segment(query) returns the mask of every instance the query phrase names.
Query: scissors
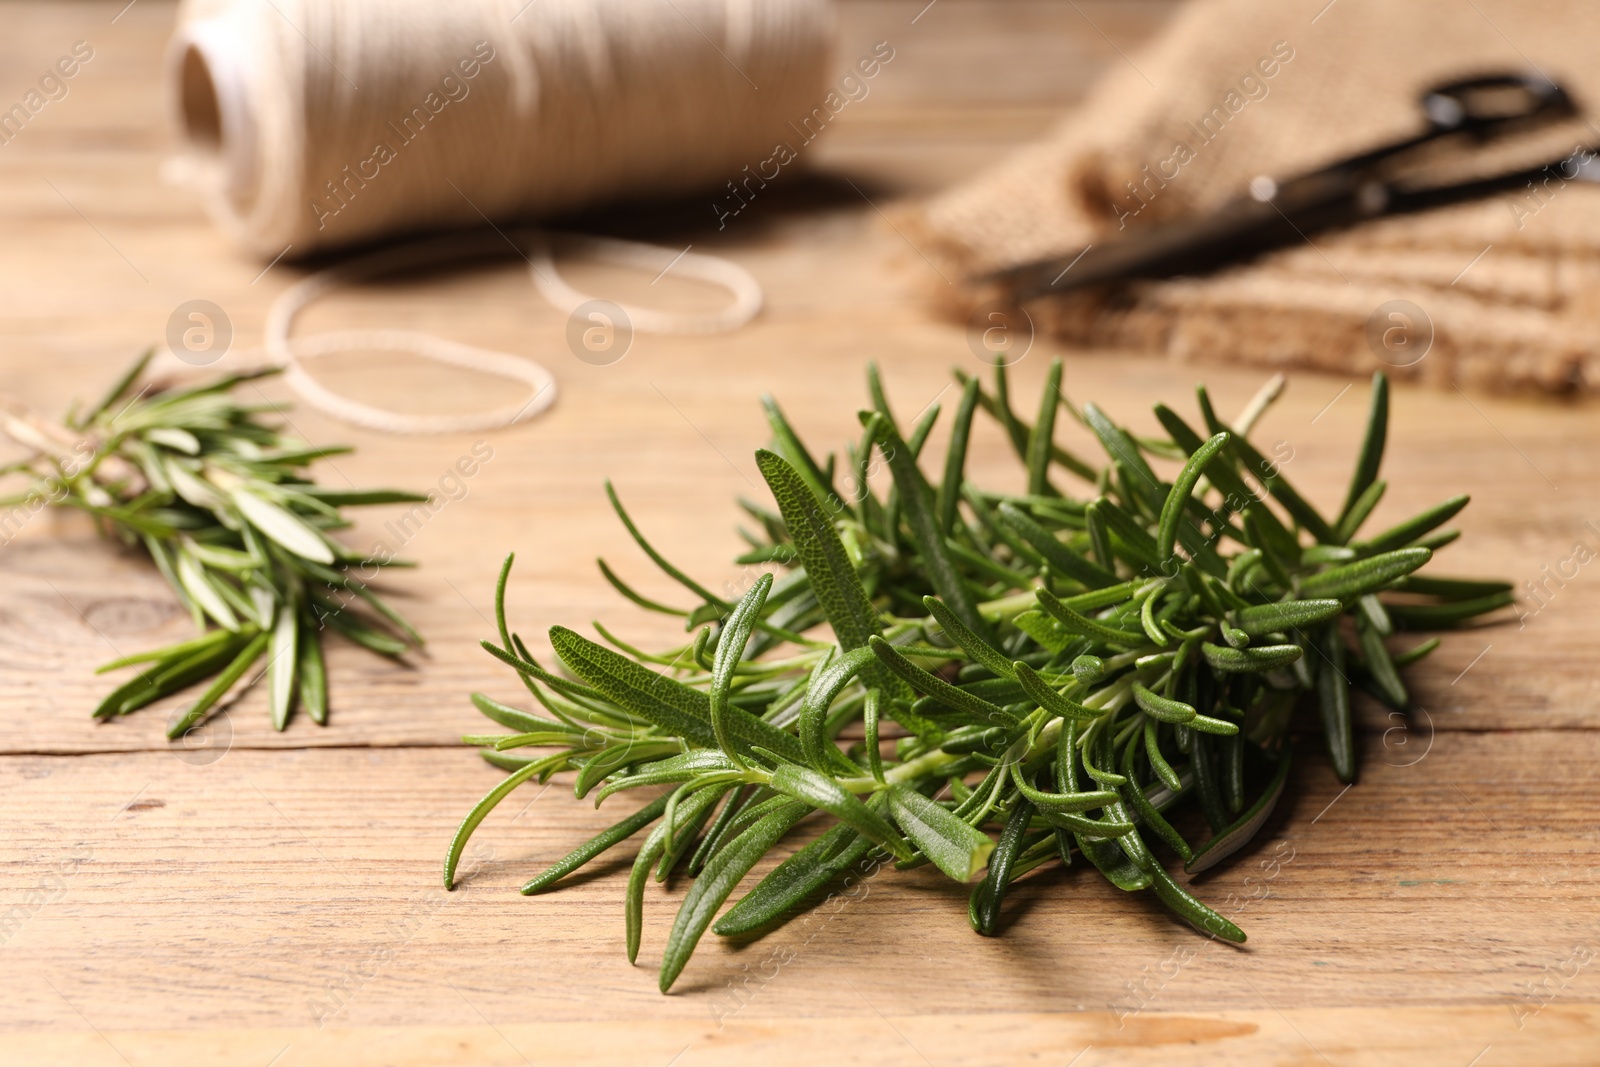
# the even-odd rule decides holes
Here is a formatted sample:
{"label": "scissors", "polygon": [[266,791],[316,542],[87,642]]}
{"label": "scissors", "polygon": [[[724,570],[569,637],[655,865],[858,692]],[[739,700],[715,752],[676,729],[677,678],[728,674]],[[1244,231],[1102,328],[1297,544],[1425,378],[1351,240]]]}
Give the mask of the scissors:
{"label": "scissors", "polygon": [[1449,184],[1428,184],[1406,176],[1407,166],[1414,170],[1425,146],[1452,138],[1469,147],[1577,114],[1571,98],[1561,86],[1536,74],[1496,73],[1449,82],[1425,91],[1419,101],[1427,125],[1417,134],[1368,150],[1314,171],[1280,180],[1264,176],[1251,180],[1248,195],[1238,197],[1205,217],[1162,225],[1145,234],[1002,270],[978,280],[1002,284],[1017,301],[1129,280],[1200,274],[1308,239],[1308,234],[1381,216],[1407,213],[1474,199],[1550,177],[1556,167],[1562,180],[1600,181],[1600,160],[1593,149],[1579,148],[1567,156],[1540,166]]}

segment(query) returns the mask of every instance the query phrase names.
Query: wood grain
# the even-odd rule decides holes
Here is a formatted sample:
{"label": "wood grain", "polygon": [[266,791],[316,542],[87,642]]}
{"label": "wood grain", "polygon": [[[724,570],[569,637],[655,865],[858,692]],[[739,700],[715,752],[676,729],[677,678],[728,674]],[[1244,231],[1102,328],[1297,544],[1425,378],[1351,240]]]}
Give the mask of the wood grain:
{"label": "wood grain", "polygon": [[[628,848],[551,894],[523,898],[515,887],[629,809],[573,802],[565,784],[530,788],[504,804],[475,836],[460,889],[446,894],[439,881],[444,849],[459,818],[500,776],[470,751],[411,748],[231,752],[208,764],[168,752],[11,757],[2,762],[9,858],[0,872],[13,899],[46,880],[60,891],[9,930],[0,999],[8,1023],[69,1026],[77,1009],[106,1029],[137,1029],[159,1019],[194,1027],[313,1027],[323,1012],[340,1025],[445,1025],[463,1019],[451,984],[490,1018],[703,1019],[733,1007],[731,985],[750,980],[750,1010],[781,1017],[837,1014],[859,986],[883,1012],[918,1014],[934,1003],[963,1012],[1253,1009],[1265,998],[1281,1007],[1483,1005],[1510,1016],[1523,988],[1600,935],[1600,870],[1594,850],[1600,782],[1581,777],[1552,789],[1556,767],[1592,765],[1600,755],[1596,732],[1439,733],[1425,758],[1409,766],[1369,735],[1362,784],[1345,791],[1308,744],[1296,786],[1249,857],[1195,883],[1195,891],[1246,928],[1250,943],[1240,950],[1198,936],[1142,895],[1124,896],[1086,869],[1041,871],[1008,897],[1005,937],[981,939],[966,925],[966,892],[932,872],[885,872],[762,939],[742,945],[706,942],[671,997],[657,994],[653,975],[683,885],[649,890],[640,966],[629,968],[622,950],[622,872]],[[1576,1000],[1600,996],[1600,976],[1580,967],[1567,994]]]}
{"label": "wood grain", "polygon": [[925,1067],[930,1063],[1076,1063],[1082,1067],[1111,1064],[1145,1067],[1179,1062],[1196,1067],[1226,1067],[1243,1062],[1350,1067],[1456,1067],[1473,1062],[1535,1063],[1549,1067],[1590,1067],[1600,1014],[1592,1004],[1548,1008],[1537,1029],[1518,1030],[1504,1018],[1475,1008],[1239,1010],[1204,1014],[1152,1013],[1119,1026],[1116,1016],[1098,1012],[939,1014],[858,1013],[821,1019],[738,1017],[722,1028],[694,1021],[631,1022],[598,1026],[590,1022],[489,1023],[375,1028],[182,1031],[82,1031],[58,1039],[29,1034],[6,1034],[11,1052],[27,1061],[69,1062],[120,1067],[133,1063],[293,1063],[350,1067],[414,1067],[443,1063],[469,1063],[483,1067],[516,1067],[539,1062],[582,1062],[599,1066],[679,1063],[705,1067],[779,1061],[798,1045],[807,1048],[808,1060],[850,1067]]}
{"label": "wood grain", "polygon": [[[536,646],[547,625],[601,619],[628,639],[666,643],[676,635],[622,603],[593,569],[601,554],[652,597],[675,598],[606,509],[601,483],[608,476],[657,544],[708,585],[739,587],[736,495],[761,495],[751,452],[767,439],[757,397],[771,391],[810,441],[824,450],[854,433],[865,358],[879,360],[900,413],[951,400],[949,367],[976,368],[963,327],[933,320],[915,300],[932,270],[878,210],[971,173],[1034,134],[1167,16],[1171,3],[855,2],[841,5],[841,62],[878,39],[895,42],[896,61],[814,149],[815,171],[716,232],[705,204],[634,213],[596,223],[737,259],[766,286],[768,310],[737,335],[689,339],[640,335],[622,362],[594,368],[566,352],[560,316],[533,297],[517,260],[341,292],[308,314],[306,326],[410,326],[538,357],[561,379],[562,399],[543,420],[488,438],[495,455],[453,500],[404,539],[419,568],[392,581],[396,601],[426,630],[430,648],[405,669],[335,646],[332,726],[269,730],[261,693],[250,693],[214,725],[209,750],[173,750],[163,739],[167,708],[97,725],[86,714],[109,683],[93,665],[188,633],[158,577],[72,516],[34,516],[0,551],[0,1018],[6,1063],[265,1064],[668,1062],[1080,1063],[1590,1063],[1599,1041],[1600,968],[1573,964],[1573,949],[1600,950],[1597,613],[1594,566],[1561,569],[1578,541],[1600,550],[1596,406],[1397,389],[1382,523],[1461,491],[1474,494],[1447,569],[1546,583],[1522,621],[1457,633],[1412,673],[1424,715],[1405,728],[1373,706],[1361,709],[1366,766],[1360,784],[1343,793],[1308,736],[1304,774],[1255,852],[1195,886],[1251,933],[1247,949],[1224,949],[1082,872],[1043,872],[1015,892],[1006,937],[981,940],[966,927],[964,895],[922,874],[888,875],[751,945],[706,944],[671,997],[657,995],[653,970],[681,886],[650,894],[641,966],[625,964],[616,862],[554,895],[523,899],[514,887],[615,815],[530,786],[484,824],[478,866],[453,895],[438,886],[443,850],[459,817],[498,777],[455,739],[483,723],[465,699],[475,688],[513,699],[514,679],[479,650],[501,556],[517,551],[510,612]],[[300,272],[237,258],[183,192],[161,184],[160,56],[170,4],[10,3],[0,41],[0,103],[17,97],[73,40],[92,40],[97,57],[0,155],[1,391],[47,413],[101,387],[185,299],[207,297],[229,311],[241,350],[257,342],[268,305]],[[1259,384],[1257,373],[1058,348],[1041,338],[1015,371],[1029,403],[1051,354],[1069,356],[1067,391],[1144,427],[1158,398],[1186,410],[1202,372],[1224,411],[1238,410]],[[1300,374],[1258,433],[1294,451],[1286,471],[1322,505],[1338,503],[1364,420],[1365,383]],[[357,445],[322,473],[333,484],[435,487],[473,438],[382,438],[297,409],[285,416],[308,439]],[[357,352],[320,371],[341,388],[416,410],[464,410],[498,400],[494,384]],[[571,263],[574,282],[611,295],[689,308],[713,298],[694,286]],[[970,461],[975,477],[1005,489],[1022,483],[999,432],[982,426]],[[353,545],[394,539],[395,509],[373,509],[348,536]],[[1091,447],[1075,426],[1060,429],[1068,447]]]}

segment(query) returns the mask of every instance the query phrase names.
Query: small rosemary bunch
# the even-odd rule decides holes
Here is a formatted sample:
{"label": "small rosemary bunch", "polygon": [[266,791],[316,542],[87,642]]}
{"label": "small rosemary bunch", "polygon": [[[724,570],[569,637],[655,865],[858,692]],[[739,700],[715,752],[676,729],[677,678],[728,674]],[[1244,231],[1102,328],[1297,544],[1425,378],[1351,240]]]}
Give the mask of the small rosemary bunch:
{"label": "small rosemary bunch", "polygon": [[[991,393],[966,376],[937,485],[917,465],[938,408],[904,433],[891,414],[874,370],[861,440],[847,452],[848,473],[815,459],[769,399],[774,446],[755,455],[777,507],[743,503],[762,528],[740,562],[780,564],[731,602],[669,564],[641,534],[608,486],[614,508],[643,551],[695,599],[684,609],[645,599],[600,561],[602,574],[640,608],[684,617],[693,640],[657,655],[627,645],[596,624],[604,644],[557,625],[548,634],[563,671],[544,668],[504,620],[505,566],[495,598],[500,640],[484,647],[515,670],[539,706],[531,713],[476,694],[474,704],[510,734],[466,737],[509,775],[469,812],[444,864],[447,888],[468,837],[498,802],[524,782],[574,770],[576,797],[642,790],[649,802],[530,881],[522,892],[537,893],[648,826],[624,895],[628,958],[638,953],[644,885],[681,869],[692,876],[663,954],[660,989],[672,986],[705,930],[736,937],[768,930],[856,864],[932,865],[956,881],[973,882],[969,919],[978,933],[995,934],[1008,884],[1043,864],[1087,862],[1123,891],[1148,890],[1200,931],[1238,943],[1246,935],[1169,875],[1164,852],[1197,873],[1240,848],[1265,824],[1289,777],[1291,713],[1302,695],[1317,707],[1333,767],[1347,783],[1357,773],[1350,690],[1359,687],[1403,713],[1410,703],[1398,670],[1436,648],[1437,639],[1392,651],[1396,631],[1453,625],[1510,603],[1509,585],[1415,574],[1457,534],[1441,527],[1467,503],[1457,496],[1395,527],[1362,537],[1362,525],[1385,491],[1378,474],[1388,423],[1387,381],[1375,378],[1369,429],[1340,513],[1326,518],[1199,392],[1199,428],[1164,405],[1155,409],[1166,438],[1136,437],[1091,404],[1078,409],[1062,395],[1060,362],[1053,364],[1032,426],[1013,413],[1003,367]],[[1001,422],[1026,470],[1024,493],[987,492],[964,478],[969,429],[980,406]],[[716,918],[739,881],[793,828],[817,811],[831,824]],[[1095,466],[1053,442],[1060,412],[1090,428],[1107,455]],[[881,460],[892,477],[885,495],[867,489],[870,469]],[[1077,497],[1056,484],[1062,474],[1087,485]],[[1275,394],[1267,393],[1239,421],[1250,424]],[[1208,830],[1198,846],[1179,825]]]}
{"label": "small rosemary bunch", "polygon": [[192,388],[165,388],[143,382],[147,351],[95,406],[54,426],[15,410],[4,416],[7,435],[32,449],[32,455],[0,472],[29,478],[28,489],[0,503],[0,507],[37,509],[45,504],[79,508],[128,545],[142,545],[195,620],[198,638],[108,662],[101,671],[143,664],[146,668],[110,693],[93,713],[98,719],[126,714],[191,686],[207,683],[199,698],[173,721],[167,736],[177,739],[200,722],[265,657],[274,727],[283,730],[297,701],[319,725],[326,722],[328,703],[320,633],[326,625],[377,653],[395,657],[422,643],[415,629],[368,586],[376,567],[397,565],[391,558],[363,558],[327,535],[348,525],[338,509],[347,505],[424,501],[424,496],[391,490],[349,491],[318,487],[303,472],[312,462],[350,449],[313,448],[261,419],[272,407],[244,405],[231,396],[233,386],[277,372],[269,370],[224,377]]}

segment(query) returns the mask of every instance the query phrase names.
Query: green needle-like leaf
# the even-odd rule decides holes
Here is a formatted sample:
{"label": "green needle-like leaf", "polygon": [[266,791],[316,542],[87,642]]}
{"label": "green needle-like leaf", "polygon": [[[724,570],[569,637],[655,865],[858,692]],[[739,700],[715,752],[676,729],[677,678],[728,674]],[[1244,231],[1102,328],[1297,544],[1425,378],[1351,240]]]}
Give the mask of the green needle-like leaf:
{"label": "green needle-like leaf", "polygon": [[872,842],[848,825],[838,824],[780,864],[712,925],[712,930],[720,936],[737,936],[759,930],[778,921],[788,912],[832,880],[862,861],[875,847]]}
{"label": "green needle-like leaf", "polygon": [[240,627],[238,618],[211,578],[204,571],[203,566],[191,553],[179,552],[176,559],[175,570],[183,589],[195,604],[199,605],[207,616],[225,629],[237,631]]}
{"label": "green needle-like leaf", "polygon": [[1447,522],[1462,510],[1471,499],[1465,494],[1453,497],[1394,527],[1379,534],[1358,547],[1369,554],[1385,552],[1412,544],[1424,536]]}
{"label": "green needle-like leaf", "polygon": [[1368,672],[1387,703],[1394,708],[1402,710],[1410,707],[1409,696],[1383,642],[1383,636],[1375,627],[1358,620],[1356,631]]}
{"label": "green needle-like leaf", "polygon": [[975,887],[969,901],[969,920],[974,930],[985,936],[995,936],[998,932],[1000,912],[1004,897],[1024,841],[1032,812],[1032,805],[1025,799],[1019,799],[1014,805],[989,861],[986,875]]}
{"label": "green needle-like leaf", "polygon": [[940,532],[947,537],[953,532],[959,512],[960,488],[964,479],[964,471],[972,421],[980,390],[978,379],[973,378],[966,380],[956,413],[948,446],[943,480],[940,485],[937,502]]}
{"label": "green needle-like leaf", "polygon": [[[559,626],[551,628],[549,638],[558,656],[570,670],[624,709],[649,721],[669,733],[687,738],[700,745],[717,745],[717,736],[710,720],[710,701],[708,695],[653,671],[570,630]],[[772,727],[742,709],[730,706],[727,713],[726,732],[731,739],[744,746],[761,745],[799,763],[804,757],[796,737]]]}
{"label": "green needle-like leaf", "polygon": [[834,779],[820,772],[799,765],[785,764],[774,771],[768,784],[775,791],[827,812],[853,828],[903,861],[911,859],[911,853],[892,826],[853,794],[840,787]]}
{"label": "green needle-like leaf", "polygon": [[377,654],[394,657],[399,656],[411,649],[412,645],[363,620],[350,611],[342,610],[336,605],[315,596],[323,610],[319,611],[316,616],[319,623],[326,624],[357,643]]}
{"label": "green needle-like leaf", "polygon": [[1458,600],[1443,604],[1390,604],[1386,609],[1394,622],[1404,629],[1447,629],[1467,620],[1483,615],[1512,604],[1516,598],[1507,591],[1466,600]]}
{"label": "green needle-like leaf", "polygon": [[1505,582],[1426,576],[1413,574],[1396,583],[1393,588],[1399,591],[1439,597],[1449,601],[1462,601],[1512,592],[1512,584]]}
{"label": "green needle-like leaf", "polygon": [[1381,479],[1372,483],[1352,504],[1341,520],[1336,531],[1336,541],[1341,544],[1349,544],[1386,492],[1387,482]]}
{"label": "green needle-like leaf", "polygon": [[1201,932],[1221,938],[1232,943],[1241,944],[1246,941],[1246,934],[1236,925],[1199,901],[1180,886],[1158,865],[1152,865],[1149,871],[1152,881],[1152,886],[1161,902]]}
{"label": "green needle-like leaf", "polygon": [[264,535],[291,553],[317,563],[329,565],[335,563],[333,551],[324,538],[304,521],[285,508],[244,487],[232,491],[230,499],[247,521]]}
{"label": "green needle-like leaf", "polygon": [[727,606],[725,602],[666,560],[643,535],[622,504],[610,480],[605,483],[606,494],[613,509],[634,541],[663,572],[708,603],[724,610]]}
{"label": "green needle-like leaf", "polygon": [[[631,872],[624,900],[626,950],[629,963],[635,963],[642,938],[643,892],[649,880],[650,870],[668,848],[674,829],[697,823],[701,815],[722,797],[722,789],[710,788],[693,793],[674,810],[672,800],[678,793],[668,796],[662,820],[652,829],[636,858]],[[796,821],[806,813],[803,806],[794,805]],[[704,873],[701,878],[693,886],[700,886]],[[720,904],[719,899],[711,910]]]}
{"label": "green needle-like leaf", "polygon": [[1193,855],[1192,849],[1180,833],[1165,819],[1151,802],[1140,785],[1134,763],[1139,740],[1136,736],[1125,749],[1121,769],[1123,776],[1128,780],[1120,789],[1120,795],[1127,800],[1127,805],[1143,824],[1153,831],[1187,862]]}
{"label": "green needle-like leaf", "polygon": [[1084,638],[1121,648],[1135,648],[1148,643],[1148,637],[1143,634],[1111,627],[1082,615],[1075,611],[1042,587],[1034,592],[1040,606],[1067,630]]}
{"label": "green needle-like leaf", "polygon": [[1113,461],[1131,473],[1135,490],[1147,501],[1164,495],[1164,488],[1127,433],[1113,423],[1097,405],[1090,403],[1084,405],[1083,413],[1089,426],[1097,436]]}
{"label": "green needle-like leaf", "polygon": [[1051,360],[1041,395],[1039,413],[1029,436],[1027,451],[1027,493],[1032,496],[1046,496],[1055,416],[1058,407],[1063,365],[1061,358]]}
{"label": "green needle-like leaf", "polygon": [[72,422],[76,428],[86,428],[111,410],[112,406],[125,398],[144,373],[155,354],[153,346],[143,352],[114,383],[104,395],[101,400]]}
{"label": "green needle-like leaf", "polygon": [[946,875],[959,882],[969,882],[982,870],[995,846],[989,837],[955,816],[947,809],[922,794],[901,784],[889,789],[889,803],[894,820],[923,854]]}
{"label": "green needle-like leaf", "polygon": [[239,632],[219,631],[226,636],[226,640],[183,655],[175,655],[157,660],[156,664],[111,692],[94,711],[94,717],[99,718],[130,713],[215,674],[231,662],[259,633],[251,626]]}
{"label": "green needle-like leaf", "polygon": [[[286,728],[293,705],[297,675],[300,665],[298,645],[298,609],[291,603],[285,603],[279,609],[276,624],[272,634],[269,658],[269,702],[274,729],[281,731]],[[314,640],[307,634],[307,643]]]}
{"label": "green needle-like leaf", "polygon": [[788,422],[776,401],[770,396],[763,396],[762,401],[780,453],[805,483],[807,487],[819,501],[831,499],[834,495],[831,480],[817,463]]}
{"label": "green needle-like leaf", "polygon": [[1212,668],[1223,673],[1262,672],[1274,670],[1291,664],[1301,657],[1302,651],[1298,645],[1291,644],[1247,647],[1241,650],[1204,642],[1201,646],[1202,655]]}
{"label": "green needle-like leaf", "polygon": [[604,852],[632,836],[659,818],[666,807],[668,796],[662,796],[594,837],[565,856],[522,887],[521,892],[529,895],[542,892],[567,875],[579,869]]}
{"label": "green needle-like leaf", "polygon": [[870,648],[882,664],[913,688],[952,709],[963,712],[988,724],[1009,727],[1017,724],[1017,717],[1005,709],[955,686],[913,664],[883,638],[873,638]]}
{"label": "green needle-like leaf", "polygon": [[1186,860],[1186,872],[1199,873],[1216,865],[1248,842],[1270,817],[1284,789],[1291,764],[1291,753],[1287,745],[1277,760],[1277,768],[1261,796],[1235,822],[1219,832],[1191,857]]}
{"label": "green needle-like leaf", "polygon": [[1027,782],[1018,765],[1012,764],[1011,769],[1013,784],[1027,801],[1042,812],[1054,815],[1079,814],[1100,808],[1119,799],[1117,793],[1105,790],[1067,793],[1053,793],[1036,789]]}
{"label": "green needle-like leaf", "polygon": [[1366,593],[1377,591],[1426,564],[1432,556],[1431,550],[1423,546],[1393,550],[1354,562],[1332,567],[1301,580],[1299,592],[1303,598],[1338,598],[1347,602]]}
{"label": "green needle-like leaf", "polygon": [[1132,694],[1138,706],[1147,714],[1159,721],[1170,723],[1191,723],[1198,714],[1194,707],[1183,702],[1162,697],[1136,682],[1132,685]]}
{"label": "green needle-like leaf", "polygon": [[328,694],[324,661],[319,639],[307,632],[297,643],[298,671],[298,690],[300,702],[313,722],[320,726],[326,724],[328,715]]}
{"label": "green needle-like leaf", "polygon": [[877,614],[863,590],[831,518],[825,512],[822,502],[812,495],[794,468],[774,453],[757,450],[756,463],[775,497],[812,589],[842,648],[848,650],[864,646],[868,638],[880,632]]}
{"label": "green needle-like leaf", "polygon": [[481,693],[473,693],[470,698],[475,707],[483,714],[507,729],[522,733],[550,730],[566,730],[576,734],[584,732],[568,724],[551,721],[499,702]]}
{"label": "green needle-like leaf", "polygon": [[934,591],[969,628],[981,634],[986,628],[967,589],[950,557],[924,481],[910,449],[889,423],[879,423],[877,442],[886,459],[910,529],[913,543]]}
{"label": "green needle-like leaf", "polygon": [[945,634],[973,659],[1000,677],[1010,677],[1014,674],[1011,664],[1003,654],[978,635],[965,626],[955,614],[935,597],[925,596],[923,603]]}
{"label": "green needle-like leaf", "polygon": [[448,890],[453,890],[455,872],[461,856],[471,835],[493,809],[518,786],[540,772],[542,768],[539,762],[533,762],[514,772],[488,792],[473,808],[459,826],[450,846],[444,866],[443,879],[444,887]]}
{"label": "green needle-like leaf", "polygon": [[734,672],[743,656],[755,624],[770,592],[773,580],[771,574],[763,574],[741,600],[723,626],[715,658],[715,666],[709,698],[709,715],[717,743],[735,764],[741,768],[745,765],[734,743],[727,723],[730,691]]}
{"label": "green needle-like leaf", "polygon": [[878,658],[870,648],[854,649],[836,659],[820,661],[809,679],[799,718],[799,729],[802,746],[807,762],[815,769],[825,771],[835,767],[842,758],[827,740],[825,726],[829,709],[841,691],[859,675],[876,666]]}
{"label": "green needle-like leaf", "polygon": [[1060,718],[1092,721],[1101,717],[1105,712],[1084,705],[1065,696],[1052,688],[1025,662],[1017,661],[1012,665],[1015,676],[1029,698],[1051,715]]}
{"label": "green needle-like leaf", "polygon": [[661,992],[667,992],[681,973],[700,938],[722,904],[744,876],[809,810],[806,804],[792,802],[766,816],[743,832],[711,860],[691,886],[675,919],[661,966],[659,984]]}
{"label": "green needle-like leaf", "polygon": [[1332,764],[1339,779],[1347,784],[1353,781],[1356,772],[1354,731],[1349,698],[1349,681],[1346,672],[1346,651],[1336,623],[1327,623],[1314,631],[1313,642],[1319,654],[1315,670],[1317,694],[1325,736]]}
{"label": "green needle-like leaf", "polygon": [[1093,838],[1079,834],[1074,836],[1081,853],[1117,888],[1125,892],[1133,892],[1148,888],[1152,885],[1152,876],[1128,858],[1116,841]]}
{"label": "green needle-like leaf", "polygon": [[183,716],[178,719],[168,730],[168,739],[180,738],[197,724],[202,721],[219,700],[231,689],[258,660],[268,644],[268,634],[256,634],[244,647],[227,667],[219,673],[208,688]]}
{"label": "green needle-like leaf", "polygon": [[1171,557],[1178,534],[1179,524],[1197,483],[1217,454],[1231,440],[1227,432],[1218,432],[1202,445],[1192,454],[1168,493],[1162,508],[1156,540],[1157,555],[1163,560]]}
{"label": "green needle-like leaf", "polygon": [[1343,609],[1343,603],[1335,598],[1308,600],[1290,600],[1243,608],[1234,613],[1234,624],[1247,635],[1254,637],[1303,627],[1338,615]]}
{"label": "green needle-like leaf", "polygon": [[[1379,370],[1373,377],[1369,417],[1366,433],[1337,525],[1342,533],[1373,485],[1376,484],[1386,444],[1389,412],[1389,391],[1387,376]],[[1348,528],[1353,531],[1361,523],[1358,517]],[[1350,539],[1347,534],[1341,538],[1341,543]],[[1367,504],[1368,512],[1373,504]]]}
{"label": "green needle-like leaf", "polygon": [[[676,785],[700,779],[721,776],[736,778],[743,776],[727,754],[718,749],[696,749],[663,758],[671,743],[652,743],[641,755],[641,759],[650,761],[642,764],[614,761],[607,776],[612,778],[596,795],[595,802],[597,807],[615,793],[625,790],[664,784]],[[630,769],[624,776],[615,774],[625,766]],[[586,791],[575,788],[575,793],[581,797]]]}
{"label": "green needle-like leaf", "polygon": [[1115,575],[1089,560],[1059,540],[1048,530],[1011,503],[1002,503],[998,510],[998,516],[1053,567],[1069,577],[1091,588],[1101,588],[1115,584],[1117,579]]}

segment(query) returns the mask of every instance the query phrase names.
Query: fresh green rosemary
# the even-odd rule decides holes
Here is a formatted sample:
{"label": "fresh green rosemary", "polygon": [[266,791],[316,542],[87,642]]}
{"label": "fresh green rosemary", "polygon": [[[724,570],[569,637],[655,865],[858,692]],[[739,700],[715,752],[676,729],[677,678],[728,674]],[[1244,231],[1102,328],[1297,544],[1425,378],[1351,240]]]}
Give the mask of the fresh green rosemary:
{"label": "fresh green rosemary", "polygon": [[[517,672],[544,714],[474,695],[476,707],[511,734],[465,738],[510,775],[473,808],[452,840],[443,875],[448,888],[469,835],[521,783],[573,769],[577,797],[643,789],[652,801],[532,879],[522,892],[537,893],[654,823],[634,863],[624,903],[629,960],[639,951],[643,887],[683,867],[691,877],[659,970],[661,990],[670,989],[707,927],[729,937],[767,930],[864,857],[892,858],[899,869],[930,863],[958,882],[975,880],[969,919],[978,933],[995,934],[1007,885],[1040,865],[1082,857],[1123,891],[1147,890],[1200,931],[1240,943],[1245,933],[1174,881],[1156,852],[1171,851],[1196,873],[1243,846],[1267,820],[1289,777],[1291,710],[1303,694],[1316,703],[1334,770],[1347,783],[1357,774],[1350,691],[1358,687],[1403,713],[1410,703],[1398,669],[1433,650],[1435,639],[1394,654],[1385,640],[1395,631],[1450,626],[1510,603],[1509,584],[1415,575],[1457,532],[1441,528],[1467,501],[1459,496],[1389,530],[1357,537],[1386,484],[1377,479],[1388,423],[1388,382],[1376,376],[1367,436],[1340,513],[1328,519],[1292,488],[1280,467],[1219,419],[1201,387],[1199,429],[1162,404],[1155,409],[1167,439],[1136,437],[1092,404],[1076,409],[1062,394],[1057,360],[1031,427],[1011,410],[1003,367],[990,394],[965,375],[940,484],[929,483],[917,462],[938,408],[904,434],[891,415],[874,369],[861,441],[849,449],[845,497],[833,458],[818,463],[769,399],[774,446],[755,455],[778,508],[743,502],[761,528],[740,563],[778,563],[734,603],[671,566],[645,539],[611,492],[615,510],[644,552],[698,601],[684,610],[643,598],[600,561],[606,580],[641,608],[684,617],[693,641],[658,655],[637,650],[596,627],[611,648],[558,625],[549,634],[563,673],[543,668],[504,620],[508,557],[495,598],[500,640],[483,646]],[[982,491],[963,477],[970,427],[979,406],[998,419],[1027,469],[1025,494]],[[820,810],[834,825],[777,866],[717,921],[715,914],[744,876],[793,826]],[[1096,468],[1052,441],[1060,410],[1093,430],[1110,461]],[[1169,818],[1192,799],[1211,836],[1196,848]],[[886,462],[893,484],[883,496],[864,488],[875,456]],[[1087,500],[1057,488],[1058,472],[1088,482]],[[1176,477],[1163,479],[1151,461],[1182,462]],[[895,723],[892,759],[879,750]],[[1269,394],[1241,422],[1254,422]],[[811,636],[825,622],[833,640]]]}
{"label": "fresh green rosemary", "polygon": [[101,667],[102,672],[142,663],[149,666],[107,695],[93,714],[100,718],[126,714],[193,685],[209,681],[199,698],[172,723],[167,736],[178,739],[204,718],[265,657],[273,726],[283,730],[297,701],[319,725],[325,723],[329,704],[320,634],[326,625],[375,652],[394,657],[422,643],[416,631],[368,586],[375,567],[404,565],[388,558],[363,558],[327,536],[346,525],[341,506],[423,501],[427,497],[392,490],[350,491],[318,487],[302,473],[312,462],[350,449],[312,447],[260,419],[272,407],[244,405],[230,396],[233,386],[271,374],[273,370],[223,377],[193,388],[163,388],[141,381],[151,353],[144,354],[95,407],[53,426],[16,411],[4,415],[7,435],[32,448],[30,457],[1,469],[0,473],[27,476],[29,487],[0,506],[32,511],[46,504],[79,508],[96,517],[103,530],[146,550],[202,631],[195,639],[118,659]]}

